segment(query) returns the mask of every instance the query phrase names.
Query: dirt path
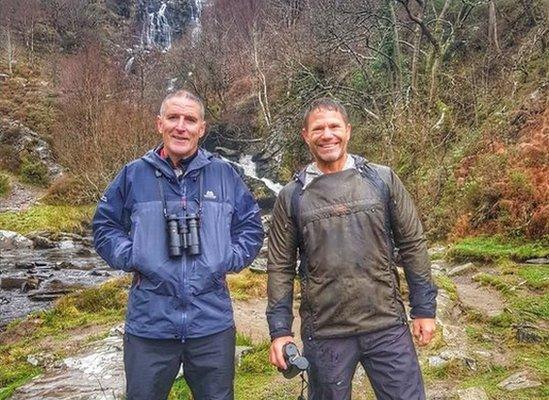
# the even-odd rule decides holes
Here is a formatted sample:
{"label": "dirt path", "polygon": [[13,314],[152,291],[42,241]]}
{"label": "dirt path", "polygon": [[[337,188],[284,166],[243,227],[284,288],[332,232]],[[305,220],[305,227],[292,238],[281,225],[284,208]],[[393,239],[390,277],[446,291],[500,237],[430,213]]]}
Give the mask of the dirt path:
{"label": "dirt path", "polygon": [[[263,298],[258,299],[251,299],[246,301],[242,300],[233,301],[234,314],[237,331],[247,336],[251,337],[254,342],[259,342],[267,340],[270,340],[268,327],[265,314],[267,303],[267,299]],[[294,308],[294,313],[295,319],[293,325],[293,329],[296,341],[301,346],[300,331],[300,321],[297,308]]]}
{"label": "dirt path", "polygon": [[11,181],[11,189],[8,195],[4,197],[0,197],[0,212],[11,211],[21,211],[27,209],[38,201],[45,193],[45,189],[31,186],[17,181],[12,176]]}

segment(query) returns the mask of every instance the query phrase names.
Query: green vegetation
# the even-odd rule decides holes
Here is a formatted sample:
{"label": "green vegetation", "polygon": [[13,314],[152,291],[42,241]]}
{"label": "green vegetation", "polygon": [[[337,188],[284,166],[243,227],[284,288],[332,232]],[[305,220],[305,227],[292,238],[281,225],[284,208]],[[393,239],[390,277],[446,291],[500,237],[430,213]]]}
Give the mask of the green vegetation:
{"label": "green vegetation", "polygon": [[[70,344],[75,330],[81,330],[92,327],[103,326],[106,330],[114,323],[122,321],[127,300],[127,289],[130,280],[126,277],[110,280],[97,287],[84,289],[61,298],[52,309],[34,314],[23,320],[11,323],[0,336],[0,400],[7,399],[16,388],[41,372],[41,368],[31,366],[27,361],[28,355],[44,352],[48,352],[59,358],[66,356],[67,348],[73,347],[73,351],[82,344],[77,340]],[[94,334],[98,339],[103,334]]]}
{"label": "green vegetation", "polygon": [[46,230],[52,232],[74,232],[79,233],[83,232],[91,219],[94,210],[94,206],[60,206],[38,205],[25,211],[17,212],[6,212],[0,213],[0,229],[15,231],[25,235],[33,231]]}
{"label": "green vegetation", "polygon": [[549,244],[543,241],[524,243],[523,241],[506,239],[498,236],[479,236],[475,237],[470,237],[457,241],[449,250],[448,257],[457,261],[470,260],[487,261],[485,262],[496,261],[503,258],[509,258],[513,260],[520,261],[526,260],[530,258],[545,257],[549,255]]}
{"label": "green vegetation", "polygon": [[227,281],[232,297],[237,300],[246,300],[253,298],[266,297],[267,291],[267,275],[255,273],[249,270],[245,270],[238,274],[232,274],[227,276]]}
{"label": "green vegetation", "polygon": [[457,290],[455,285],[452,280],[452,279],[445,275],[438,275],[434,277],[434,279],[436,284],[439,288],[444,290],[448,293],[450,298],[452,301],[456,301],[458,298]]}
{"label": "green vegetation", "polygon": [[39,186],[47,186],[49,182],[48,170],[45,164],[38,160],[34,160],[26,157],[22,159],[19,172],[22,180],[22,181],[28,183]]}
{"label": "green vegetation", "polygon": [[8,176],[6,174],[0,173],[0,197],[4,196],[8,194],[11,188],[10,185],[10,180]]}
{"label": "green vegetation", "polygon": [[522,265],[518,271],[518,275],[525,280],[528,286],[534,289],[547,289],[549,286],[549,266],[527,265]]}

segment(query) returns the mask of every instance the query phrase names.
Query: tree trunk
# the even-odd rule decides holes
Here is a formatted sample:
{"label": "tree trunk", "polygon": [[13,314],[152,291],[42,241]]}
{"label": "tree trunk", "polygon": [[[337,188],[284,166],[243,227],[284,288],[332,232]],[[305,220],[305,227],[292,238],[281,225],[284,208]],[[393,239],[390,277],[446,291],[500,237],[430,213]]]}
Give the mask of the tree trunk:
{"label": "tree trunk", "polygon": [[489,38],[491,43],[498,54],[502,52],[501,51],[499,44],[497,25],[496,14],[496,10],[494,0],[490,0],[489,5]]}

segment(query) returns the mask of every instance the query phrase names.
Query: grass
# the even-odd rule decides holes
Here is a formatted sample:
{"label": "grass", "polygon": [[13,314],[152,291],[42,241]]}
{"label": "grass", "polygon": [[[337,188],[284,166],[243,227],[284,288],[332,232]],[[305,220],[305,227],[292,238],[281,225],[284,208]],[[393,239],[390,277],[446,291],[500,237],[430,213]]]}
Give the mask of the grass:
{"label": "grass", "polygon": [[248,300],[252,298],[257,298],[266,297],[267,291],[267,275],[255,273],[249,270],[245,270],[238,274],[232,274],[227,276],[227,280],[230,290],[232,298],[236,300]]}
{"label": "grass", "polygon": [[476,237],[471,237],[463,239],[457,242],[449,249],[448,256],[451,260],[458,261],[473,260],[487,262],[496,261],[503,258],[508,258],[517,261],[523,261],[531,258],[546,257],[549,255],[549,245],[544,241],[526,243],[495,236],[491,237],[485,236],[480,236]]}
{"label": "grass", "polygon": [[441,289],[445,290],[448,294],[451,300],[453,301],[457,301],[458,299],[458,295],[456,286],[453,282],[451,278],[446,275],[438,275],[434,277],[434,278],[436,285]]}
{"label": "grass", "polygon": [[[0,336],[0,400],[7,399],[17,387],[23,384],[42,371],[41,367],[33,367],[26,360],[29,355],[39,353],[46,353],[53,354],[57,359],[65,356],[68,340],[75,336],[75,331],[92,326],[102,326],[106,329],[114,324],[123,320],[127,297],[128,277],[110,280],[97,287],[84,289],[63,297],[57,301],[52,309],[36,313],[23,320],[12,322]],[[104,333],[95,333],[90,336],[94,339],[104,337]],[[89,343],[91,339],[87,338],[83,340],[78,340],[76,345]]]}
{"label": "grass", "polygon": [[527,285],[531,288],[535,290],[542,289],[547,289],[549,286],[549,267],[545,266],[531,265],[525,265],[521,266],[517,273],[521,278],[525,280]]}
{"label": "grass", "polygon": [[91,220],[95,206],[64,206],[42,205],[37,205],[25,211],[15,212],[6,212],[0,213],[0,230],[6,230],[15,231],[22,234],[27,234],[33,231],[68,232],[82,233]]}

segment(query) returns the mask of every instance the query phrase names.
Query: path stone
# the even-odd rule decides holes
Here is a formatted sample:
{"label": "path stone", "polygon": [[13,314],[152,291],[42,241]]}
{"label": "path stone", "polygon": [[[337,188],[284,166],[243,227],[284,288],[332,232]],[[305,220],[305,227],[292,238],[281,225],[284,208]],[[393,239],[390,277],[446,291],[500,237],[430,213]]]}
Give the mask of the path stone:
{"label": "path stone", "polygon": [[460,275],[475,269],[476,265],[473,263],[465,263],[467,264],[460,265],[455,267],[448,271],[447,275],[451,277],[454,276]]}
{"label": "path stone", "polygon": [[549,264],[549,258],[544,257],[542,258],[538,258],[530,259],[525,262],[528,264],[536,264],[538,265]]}
{"label": "path stone", "polygon": [[476,387],[472,387],[474,388],[470,388],[457,391],[457,395],[459,400],[489,400],[489,399],[484,389]]}
{"label": "path stone", "polygon": [[520,371],[510,376],[496,386],[500,388],[508,391],[512,391],[530,388],[538,387],[543,384],[533,379],[528,371]]}
{"label": "path stone", "polygon": [[484,287],[467,277],[457,277],[454,280],[459,298],[462,304],[467,307],[475,310],[489,317],[497,316],[503,312],[505,305],[501,296],[496,290],[488,287]]}

